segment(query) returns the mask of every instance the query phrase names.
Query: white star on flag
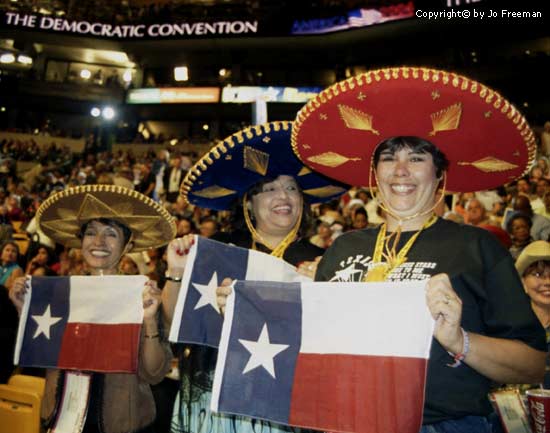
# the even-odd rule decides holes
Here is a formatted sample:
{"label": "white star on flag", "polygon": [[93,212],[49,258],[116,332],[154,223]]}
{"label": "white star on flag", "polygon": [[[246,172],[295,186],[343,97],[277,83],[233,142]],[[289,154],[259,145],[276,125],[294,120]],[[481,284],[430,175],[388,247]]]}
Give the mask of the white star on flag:
{"label": "white star on flag", "polygon": [[32,315],[32,317],[38,325],[38,327],[33,337],[33,339],[37,338],[40,334],[44,334],[47,339],[50,339],[50,330],[51,326],[60,321],[63,317],[51,317],[50,305],[48,305],[43,315]]}
{"label": "white star on flag", "polygon": [[217,313],[220,314],[220,310],[217,303],[216,290],[218,286],[217,272],[214,272],[211,279],[207,285],[193,283],[193,285],[201,295],[201,297],[193,309],[196,310],[205,306],[210,305],[214,308]]}
{"label": "white star on flag", "polygon": [[249,351],[251,355],[243,371],[244,374],[260,366],[264,367],[267,372],[274,378],[275,378],[274,366],[273,359],[276,355],[285,350],[289,347],[289,345],[281,344],[271,344],[269,340],[268,328],[266,323],[264,323],[261,333],[257,341],[252,341],[240,339],[238,341]]}

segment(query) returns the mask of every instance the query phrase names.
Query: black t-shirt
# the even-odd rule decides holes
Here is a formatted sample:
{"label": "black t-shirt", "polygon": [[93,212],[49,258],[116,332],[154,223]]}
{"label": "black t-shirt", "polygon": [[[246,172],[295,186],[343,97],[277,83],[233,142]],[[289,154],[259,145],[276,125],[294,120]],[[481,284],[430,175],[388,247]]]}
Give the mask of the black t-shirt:
{"label": "black t-shirt", "polygon": [[[406,262],[390,274],[387,281],[401,281],[422,280],[439,273],[447,273],[456,292],[463,302],[462,325],[465,330],[493,337],[521,340],[532,347],[542,351],[546,350],[544,330],[533,312],[509,253],[485,230],[440,219],[433,225],[422,232],[409,251]],[[446,365],[453,360],[443,347],[434,339],[429,358],[423,424],[470,415],[487,415],[491,410],[487,397],[491,381],[465,364],[457,368],[451,368]],[[368,229],[347,233],[336,239],[324,255],[317,270],[316,280],[342,282],[361,281],[371,261],[379,229]],[[415,232],[403,232],[398,247],[399,251]]]}

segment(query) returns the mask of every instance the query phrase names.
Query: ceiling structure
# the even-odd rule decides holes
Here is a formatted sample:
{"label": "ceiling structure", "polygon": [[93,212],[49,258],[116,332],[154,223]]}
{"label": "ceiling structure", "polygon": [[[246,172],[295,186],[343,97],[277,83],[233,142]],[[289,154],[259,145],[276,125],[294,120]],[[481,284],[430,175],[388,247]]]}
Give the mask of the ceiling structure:
{"label": "ceiling structure", "polygon": [[[496,20],[491,23],[442,19],[430,21],[416,18],[323,35],[301,36],[210,38],[186,40],[112,40],[19,30],[15,32],[0,29],[0,38],[13,40],[15,46],[31,49],[45,62],[55,60],[139,69],[155,76],[157,86],[173,86],[170,73],[174,66],[185,64],[190,70],[189,86],[234,84],[274,86],[327,86],[352,74],[372,68],[400,65],[428,66],[451,70],[468,75],[497,89],[525,112],[532,123],[540,124],[550,118],[550,99],[548,95],[548,79],[550,68],[550,32],[547,21]],[[138,18],[140,10],[171,11],[170,20],[182,14],[221,16],[226,12],[270,17],[297,16],[306,12],[293,6],[299,2],[246,0],[129,1],[28,0],[28,4],[64,17],[79,17],[86,12],[100,11],[104,7],[119,20]],[[205,107],[177,105],[132,108],[140,117],[171,118],[202,116],[226,116],[238,118],[249,111],[242,107],[219,108],[216,114]],[[343,1],[319,0],[307,4],[326,15],[343,8],[365,6],[374,1]],[[300,106],[273,107],[270,117],[290,118]],[[218,74],[219,68],[227,68],[233,75],[222,80]],[[4,0],[0,7],[13,7],[14,2]]]}

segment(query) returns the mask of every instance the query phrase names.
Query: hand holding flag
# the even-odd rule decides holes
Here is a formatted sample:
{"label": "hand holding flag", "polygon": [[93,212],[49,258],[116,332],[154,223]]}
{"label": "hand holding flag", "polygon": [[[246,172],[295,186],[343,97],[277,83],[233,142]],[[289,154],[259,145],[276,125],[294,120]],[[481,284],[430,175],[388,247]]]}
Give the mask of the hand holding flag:
{"label": "hand holding flag", "polygon": [[[222,313],[217,300],[218,295],[217,291],[224,279],[239,280],[284,281],[308,281],[309,279],[299,274],[293,266],[273,256],[260,252],[225,244],[195,235],[195,241],[192,245],[188,240],[182,241],[190,247],[175,308],[169,337],[169,341],[202,344],[214,347],[218,347],[223,322]],[[227,295],[222,289],[220,295]]]}

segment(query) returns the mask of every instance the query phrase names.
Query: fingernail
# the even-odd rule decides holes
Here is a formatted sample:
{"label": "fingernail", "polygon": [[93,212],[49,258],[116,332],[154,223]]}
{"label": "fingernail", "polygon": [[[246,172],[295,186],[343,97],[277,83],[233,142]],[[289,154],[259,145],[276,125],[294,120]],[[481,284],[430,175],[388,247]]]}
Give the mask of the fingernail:
{"label": "fingernail", "polygon": [[189,253],[189,249],[185,249],[184,252],[185,256],[186,255]]}
{"label": "fingernail", "polygon": [[184,255],[184,252],[178,249],[177,252],[176,250],[177,255],[182,256]]}
{"label": "fingernail", "polygon": [[192,245],[194,245],[195,241],[195,239],[193,238],[190,243]]}

